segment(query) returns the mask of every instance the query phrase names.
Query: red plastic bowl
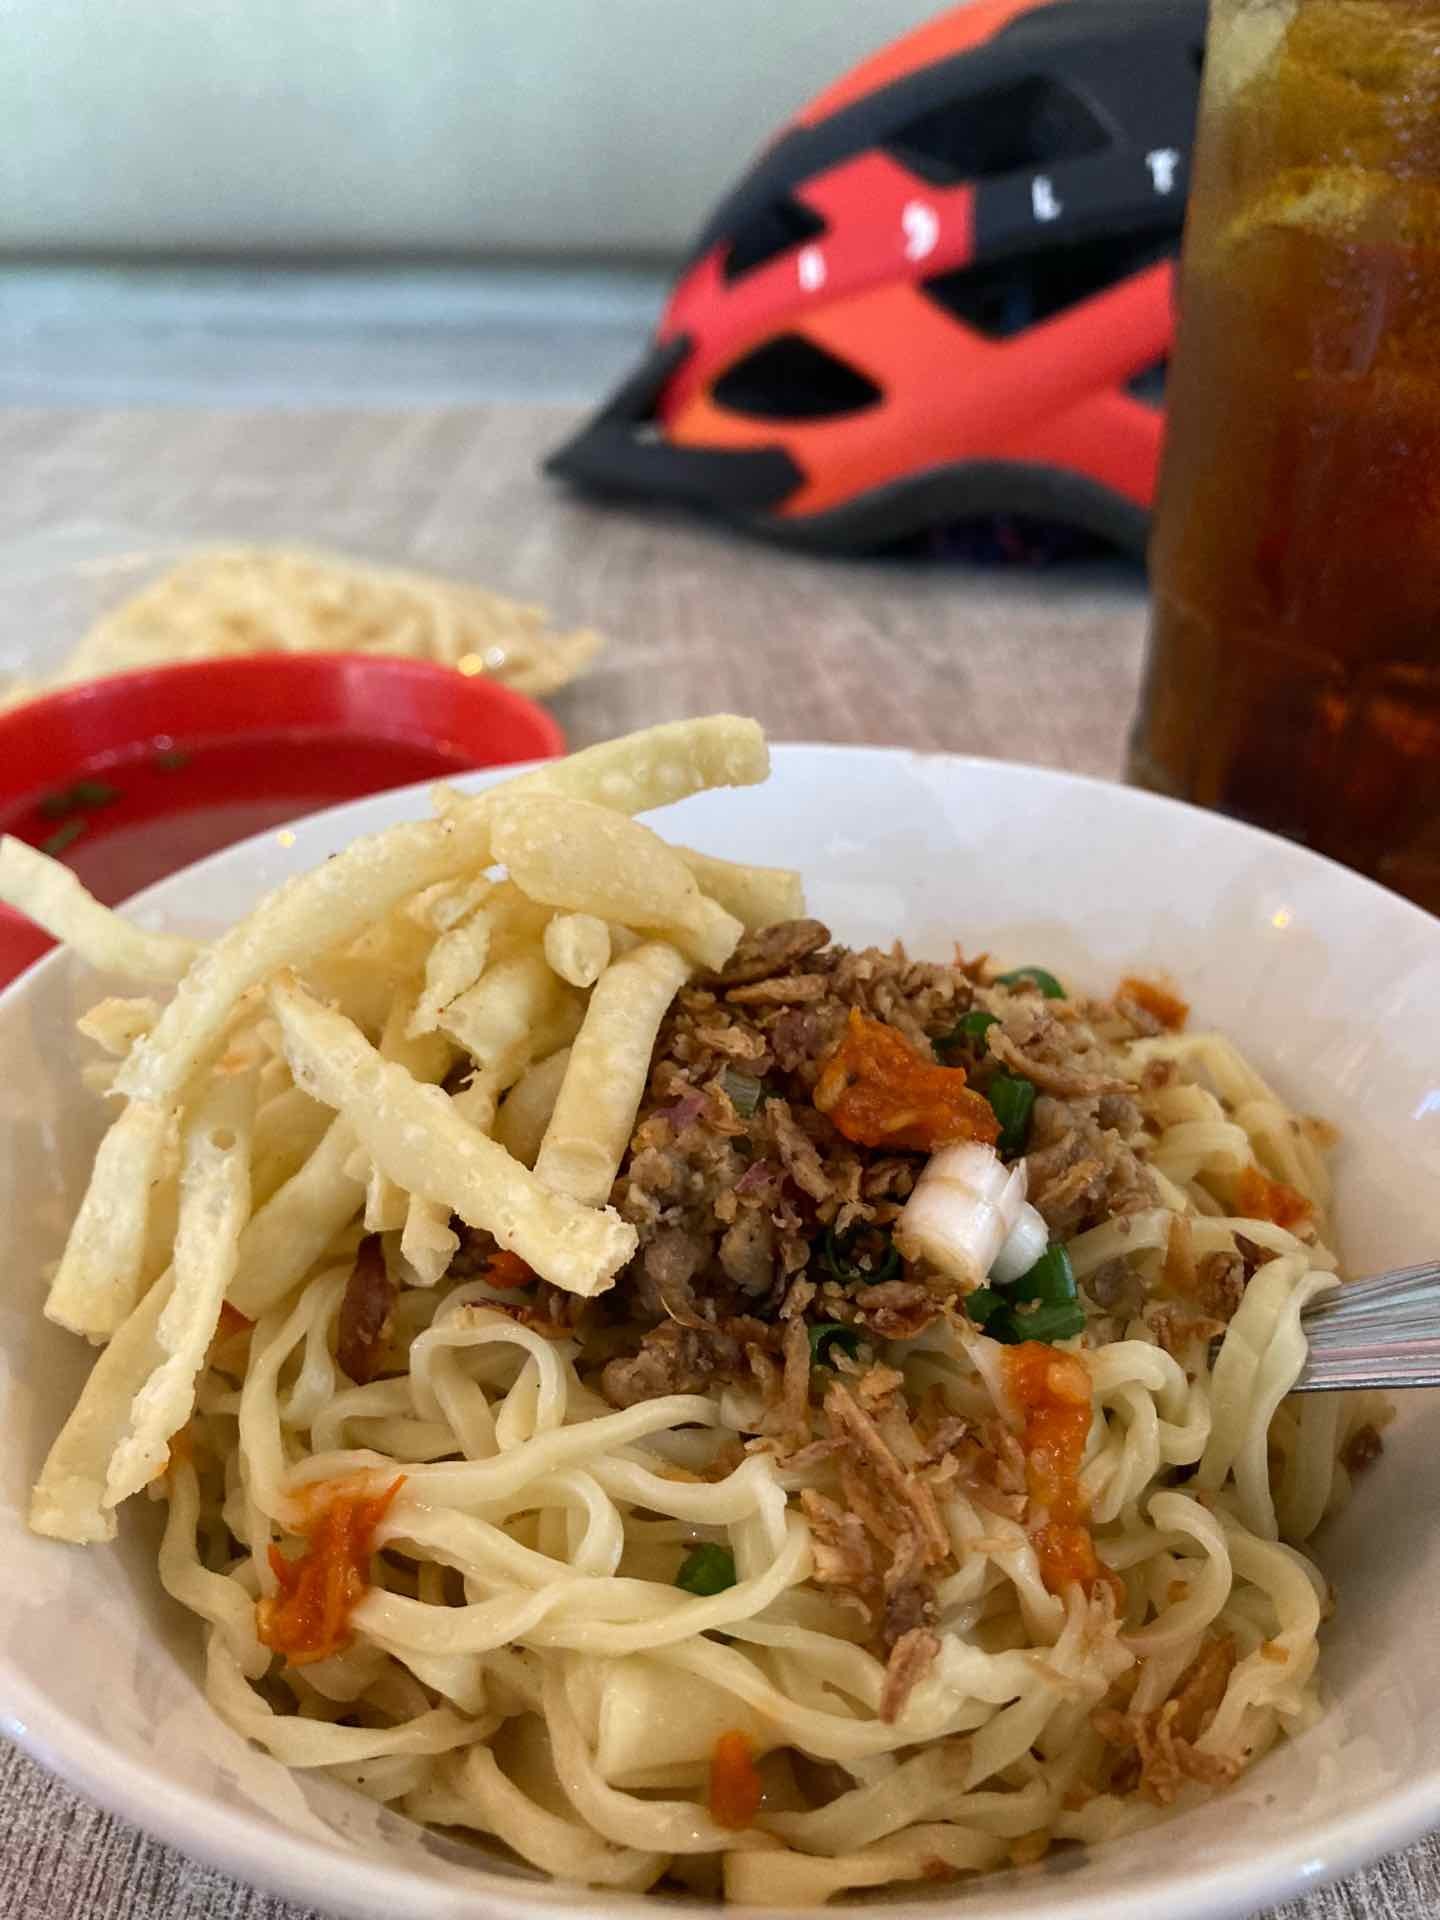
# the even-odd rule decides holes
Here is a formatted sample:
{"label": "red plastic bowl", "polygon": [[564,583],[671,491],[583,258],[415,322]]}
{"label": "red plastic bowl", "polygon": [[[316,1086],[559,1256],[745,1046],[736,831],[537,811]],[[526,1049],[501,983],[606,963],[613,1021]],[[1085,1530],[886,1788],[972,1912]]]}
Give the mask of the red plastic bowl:
{"label": "red plastic bowl", "polygon": [[[110,905],[220,847],[333,803],[483,766],[554,756],[564,750],[564,735],[555,720],[534,702],[492,681],[426,662],[362,655],[271,655],[171,665],[67,688],[0,715],[0,830],[52,851],[74,869],[89,888]],[[0,908],[0,981],[9,980],[54,943],[10,909]]]}

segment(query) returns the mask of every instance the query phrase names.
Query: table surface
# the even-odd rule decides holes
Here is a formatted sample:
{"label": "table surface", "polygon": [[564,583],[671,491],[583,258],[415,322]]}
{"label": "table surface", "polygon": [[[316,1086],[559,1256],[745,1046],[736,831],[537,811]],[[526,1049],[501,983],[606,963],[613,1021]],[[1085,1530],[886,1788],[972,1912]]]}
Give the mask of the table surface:
{"label": "table surface", "polygon": [[[600,627],[610,641],[594,672],[553,704],[574,746],[666,718],[723,709],[755,713],[775,738],[884,743],[998,756],[1117,778],[1140,671],[1146,601],[1137,571],[1108,561],[1040,572],[899,561],[835,562],[794,556],[684,520],[623,513],[577,501],[542,480],[536,463],[574,419],[568,409],[520,407],[410,412],[0,411],[0,566],[58,532],[82,546],[90,528],[142,544],[218,538],[311,542],[454,572],[548,606],[559,621]],[[302,1920],[301,1910],[245,1888],[97,1811],[13,1750],[0,1744],[0,1920],[201,1920]],[[1440,1841],[1429,1841],[1280,1911],[1289,1920],[1404,1920],[1440,1912]],[[0,623],[25,617],[23,607],[0,605]]]}

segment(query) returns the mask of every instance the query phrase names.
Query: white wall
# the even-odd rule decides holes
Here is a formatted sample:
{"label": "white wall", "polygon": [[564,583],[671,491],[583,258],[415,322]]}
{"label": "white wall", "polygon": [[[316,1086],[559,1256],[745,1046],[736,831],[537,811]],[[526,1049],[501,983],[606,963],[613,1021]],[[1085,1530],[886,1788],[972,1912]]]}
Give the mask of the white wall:
{"label": "white wall", "polygon": [[939,10],[943,0],[0,0],[0,250],[205,250],[222,252],[428,250],[500,253],[666,254],[685,244],[709,205],[782,118],[867,51]]}

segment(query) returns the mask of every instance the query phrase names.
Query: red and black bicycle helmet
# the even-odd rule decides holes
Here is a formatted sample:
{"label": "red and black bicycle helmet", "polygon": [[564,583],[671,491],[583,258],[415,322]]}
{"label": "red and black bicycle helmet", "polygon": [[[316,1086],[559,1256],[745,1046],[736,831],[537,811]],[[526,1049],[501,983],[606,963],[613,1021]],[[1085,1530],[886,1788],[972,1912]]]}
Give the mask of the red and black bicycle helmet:
{"label": "red and black bicycle helmet", "polygon": [[802,110],[708,221],[671,295],[647,359],[588,424],[547,461],[548,471],[589,488],[703,506],[780,537],[834,551],[875,548],[938,525],[999,513],[1076,527],[1133,549],[1143,548],[1162,438],[1161,379],[1173,332],[1173,289],[1202,59],[1206,0],[973,0],[888,46]]}

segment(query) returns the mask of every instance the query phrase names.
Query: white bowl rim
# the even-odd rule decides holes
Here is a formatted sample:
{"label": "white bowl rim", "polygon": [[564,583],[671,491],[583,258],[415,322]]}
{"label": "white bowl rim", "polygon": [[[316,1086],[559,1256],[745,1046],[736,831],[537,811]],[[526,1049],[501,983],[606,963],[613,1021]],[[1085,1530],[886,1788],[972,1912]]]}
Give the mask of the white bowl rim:
{"label": "white bowl rim", "polygon": [[[1009,759],[948,751],[871,744],[798,740],[770,740],[770,755],[894,759],[1005,776],[1111,796],[1123,795],[1126,804],[1201,821],[1221,834],[1328,871],[1347,887],[1362,889],[1378,906],[1409,917],[1413,924],[1434,928],[1438,918],[1410,900],[1329,856],[1251,822],[1128,783]],[[473,792],[550,766],[585,749],[571,747],[566,754],[492,766],[438,779],[430,779],[345,800],[296,818],[290,825],[310,829],[378,802],[397,803],[411,795],[423,803],[419,813],[426,814],[429,796],[438,784]],[[124,914],[145,909],[153,896],[244,851],[272,841],[276,828],[269,827],[210,853],[153,882],[118,904]],[[43,955],[0,989],[0,1008],[43,967],[59,964],[62,948]]]}
{"label": "white bowl rim", "polygon": [[[119,1755],[98,1735],[50,1701],[0,1646],[0,1728],[22,1751],[96,1804],[190,1857],[288,1900],[357,1920],[428,1920],[471,1907],[471,1899],[423,1882],[375,1857],[259,1827],[249,1816]],[[1313,1892],[1434,1829],[1440,1800],[1440,1760],[1391,1792],[1380,1806],[1323,1817],[1306,1833],[1254,1857],[1215,1867],[1187,1866],[1166,1893],[1169,1920],[1222,1920]],[[1126,804],[1198,817],[1217,833],[1326,869],[1385,908],[1434,930],[1437,917],[1341,864],[1256,826],[1137,787],[1017,761],[900,747],[828,742],[775,741],[775,755],[896,758],[1123,796]],[[473,1907],[512,1920],[530,1920],[538,1909],[610,1914],[632,1920],[657,1912],[656,1898],[537,1880],[506,1881],[488,1875],[476,1885]],[[1153,1920],[1156,1889],[1145,1885],[1097,1896],[1050,1886],[1044,1920]],[[898,1897],[866,1903],[869,1910],[908,1920],[973,1906],[986,1885],[1015,1887],[1013,1876],[996,1874],[967,1880],[954,1901]],[[125,901],[124,910],[144,909],[154,894],[274,838],[273,827],[209,855]],[[339,804],[302,817],[307,829],[374,804],[417,798],[421,814],[434,783],[427,781]],[[554,762],[536,761],[474,771],[449,782],[476,790]],[[26,990],[42,970],[63,964],[57,948],[0,990],[0,1013]],[[693,1911],[718,1915],[727,1910],[717,1903],[688,1902]]]}
{"label": "white bowl rim", "polygon": [[[352,1920],[431,1920],[454,1897],[368,1855],[352,1854],[297,1836],[264,1835],[275,1859],[256,1847],[257,1829],[249,1817],[127,1761],[119,1774],[107,1742],[49,1704],[0,1652],[0,1679],[8,1698],[0,1722],[6,1735],[35,1761],[98,1805],[190,1857],[286,1899]],[[1393,1796],[1382,1821],[1369,1811],[1333,1817],[1261,1861],[1238,1860],[1222,1868],[1189,1868],[1173,1888],[1170,1920],[1217,1920],[1255,1914],[1264,1906],[1305,1896],[1419,1838],[1435,1826],[1435,1768]],[[540,1906],[642,1920],[660,1908],[654,1895],[624,1895],[548,1881],[501,1881],[492,1876],[476,1887],[475,1907],[509,1920],[529,1920]],[[1154,1920],[1155,1889],[1140,1887],[1105,1896],[1103,1920]],[[1045,1920],[1100,1920],[1095,1895],[1053,1888]],[[867,1911],[927,1920],[950,1909],[947,1901],[918,1901],[903,1895],[866,1904]],[[697,1913],[737,1911],[709,1903],[689,1903]],[[964,1883],[979,1892],[984,1877]]]}

